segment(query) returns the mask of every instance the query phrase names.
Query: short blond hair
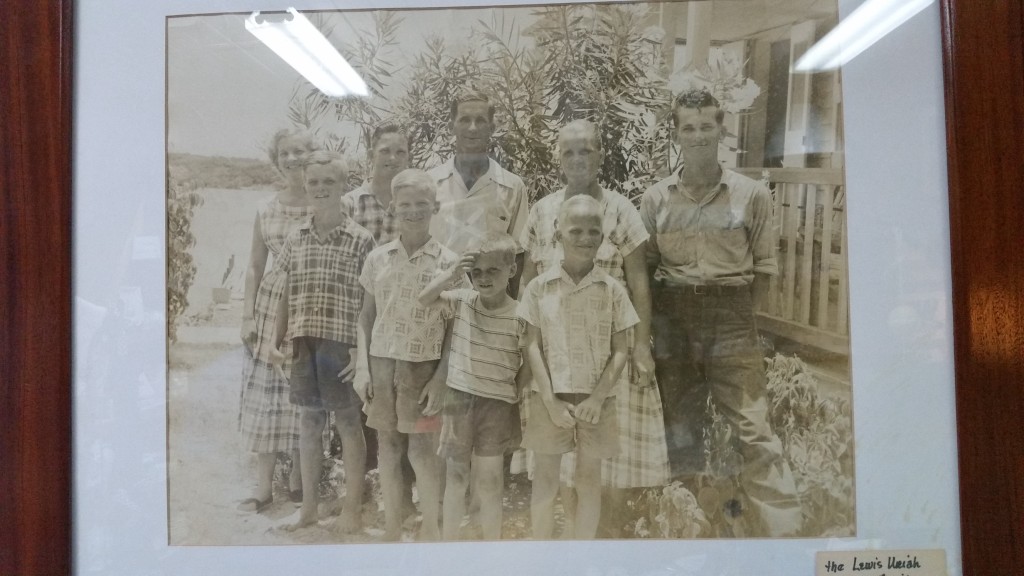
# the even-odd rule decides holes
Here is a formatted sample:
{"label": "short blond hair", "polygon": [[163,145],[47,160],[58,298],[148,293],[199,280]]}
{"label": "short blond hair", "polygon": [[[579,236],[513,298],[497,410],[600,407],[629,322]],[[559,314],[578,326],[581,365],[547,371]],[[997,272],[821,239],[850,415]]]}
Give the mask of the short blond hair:
{"label": "short blond hair", "polygon": [[350,165],[348,159],[340,153],[327,150],[318,150],[306,156],[303,165],[303,173],[312,165],[327,165],[335,168],[341,181],[347,183],[349,179],[350,169]]}
{"label": "short blond hair", "polygon": [[437,192],[437,185],[434,179],[426,171],[416,168],[408,168],[398,173],[392,180],[391,184],[392,194],[396,193],[401,188],[413,188],[429,195],[432,200],[436,200]]}
{"label": "short blond hair", "polygon": [[560,205],[556,224],[558,229],[561,230],[564,223],[573,212],[578,217],[591,217],[601,223],[602,219],[602,210],[600,202],[588,195],[584,194],[578,194],[567,199]]}
{"label": "short blond hair", "polygon": [[479,250],[480,254],[495,254],[500,256],[504,264],[514,264],[516,255],[518,251],[518,243],[509,234],[502,232],[489,232],[482,241]]}

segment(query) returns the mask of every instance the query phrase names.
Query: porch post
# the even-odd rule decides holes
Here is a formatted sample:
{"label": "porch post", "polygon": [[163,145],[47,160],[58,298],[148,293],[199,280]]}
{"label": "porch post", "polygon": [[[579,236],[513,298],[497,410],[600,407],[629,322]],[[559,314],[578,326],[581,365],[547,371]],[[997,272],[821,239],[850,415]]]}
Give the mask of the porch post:
{"label": "porch post", "polygon": [[703,67],[707,65],[711,40],[713,8],[713,3],[709,1],[692,1],[687,3],[688,13],[687,21],[686,44],[680,68],[684,68],[694,65],[698,67]]}

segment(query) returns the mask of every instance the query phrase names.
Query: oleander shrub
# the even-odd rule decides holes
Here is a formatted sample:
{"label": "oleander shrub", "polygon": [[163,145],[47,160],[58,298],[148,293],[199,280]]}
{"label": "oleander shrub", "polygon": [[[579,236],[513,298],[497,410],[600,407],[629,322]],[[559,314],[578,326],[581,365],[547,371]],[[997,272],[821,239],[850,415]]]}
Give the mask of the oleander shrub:
{"label": "oleander shrub", "polygon": [[[372,128],[382,122],[394,122],[406,128],[412,137],[411,165],[421,167],[435,166],[454,152],[449,122],[449,102],[463,87],[472,86],[489,92],[497,109],[497,125],[491,155],[525,180],[532,201],[560,187],[556,154],[557,130],[572,119],[589,119],[600,124],[605,160],[599,176],[602,183],[638,201],[640,194],[668,168],[670,139],[667,112],[669,97],[659,32],[643,24],[648,7],[628,4],[543,6],[534,9],[535,22],[524,29],[522,22],[494,14],[490,22],[476,21],[470,29],[472,49],[455,47],[441,35],[430,36],[422,53],[406,54],[399,49],[399,12],[375,11],[374,29],[353,35],[354,40],[336,41],[339,49],[368,84],[373,98],[328,98],[311,86],[294,96],[289,109],[294,122],[312,127],[326,118],[356,127],[359,137],[350,149],[366,152]],[[326,16],[314,21],[329,39],[335,27]]]}
{"label": "oleander shrub", "polygon": [[175,342],[178,320],[188,307],[188,292],[194,280],[197,268],[191,253],[196,241],[191,228],[191,222],[196,208],[202,205],[204,199],[198,194],[196,182],[189,180],[180,180],[171,176],[167,185],[167,280],[167,334],[169,342]]}

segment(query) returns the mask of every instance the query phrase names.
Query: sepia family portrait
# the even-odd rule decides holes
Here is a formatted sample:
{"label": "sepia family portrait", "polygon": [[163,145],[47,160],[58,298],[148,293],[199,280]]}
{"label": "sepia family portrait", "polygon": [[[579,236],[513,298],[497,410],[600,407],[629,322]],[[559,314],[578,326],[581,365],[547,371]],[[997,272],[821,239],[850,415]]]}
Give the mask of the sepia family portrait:
{"label": "sepia family portrait", "polygon": [[[797,61],[837,20],[836,0],[709,1],[189,15],[167,18],[167,179],[168,520],[170,545],[271,545],[473,540],[843,537],[856,535],[841,75],[837,69],[798,70]],[[266,30],[325,40],[344,64],[333,69],[345,93],[334,93],[268,43]]]}

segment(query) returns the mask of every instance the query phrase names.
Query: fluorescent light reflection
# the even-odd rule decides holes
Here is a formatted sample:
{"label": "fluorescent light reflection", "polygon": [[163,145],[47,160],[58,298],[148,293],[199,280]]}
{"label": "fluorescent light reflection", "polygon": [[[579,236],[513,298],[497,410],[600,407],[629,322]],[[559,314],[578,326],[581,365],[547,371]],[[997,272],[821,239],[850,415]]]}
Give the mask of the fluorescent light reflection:
{"label": "fluorescent light reflection", "polygon": [[795,64],[794,71],[809,72],[834,69],[848,62],[890,32],[931,4],[935,0],[867,0],[807,51]]}
{"label": "fluorescent light reflection", "polygon": [[257,22],[260,12],[255,12],[244,21],[246,29],[274,52],[324,94],[331,97],[340,97],[352,95],[369,96],[368,85],[338,51],[308,19],[293,8],[287,8],[290,17],[281,22]]}

